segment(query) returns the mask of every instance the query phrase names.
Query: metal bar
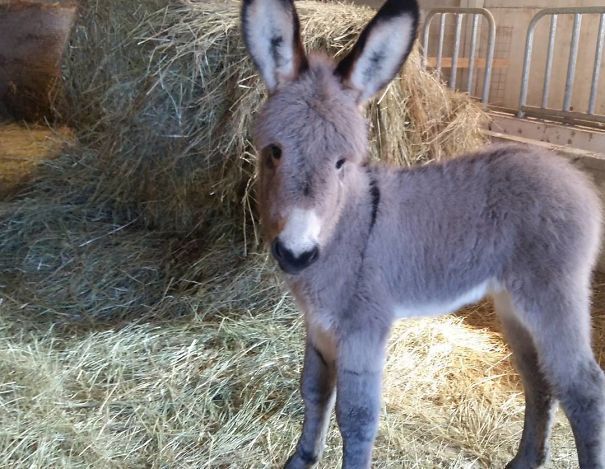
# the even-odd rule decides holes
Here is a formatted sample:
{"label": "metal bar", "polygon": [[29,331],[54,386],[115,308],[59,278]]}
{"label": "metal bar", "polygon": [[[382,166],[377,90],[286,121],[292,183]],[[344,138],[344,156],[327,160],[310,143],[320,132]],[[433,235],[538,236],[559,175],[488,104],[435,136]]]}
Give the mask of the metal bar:
{"label": "metal bar", "polygon": [[588,123],[599,124],[599,128],[602,128],[605,123],[605,115],[596,114],[592,115],[580,112],[571,111],[567,112],[561,110],[549,109],[545,109],[538,107],[524,106],[523,110],[524,114],[534,117],[543,118],[554,120],[555,118],[564,122],[575,123]]}
{"label": "metal bar", "polygon": [[551,18],[547,57],[545,68],[544,88],[543,90],[542,107],[547,109],[551,78],[553,61],[554,53],[554,48],[556,36],[558,15],[554,14]]}
{"label": "metal bar", "polygon": [[423,63],[425,69],[428,65],[428,52],[430,28],[431,23],[434,16],[436,12],[430,11],[425,19],[423,27]]}
{"label": "metal bar", "polygon": [[603,47],[605,40],[605,13],[600,16],[599,28],[598,32],[594,66],[592,80],[590,96],[589,101],[588,114],[594,114],[596,105],[597,91],[599,83],[600,73],[602,58]]}
{"label": "metal bar", "polygon": [[459,56],[459,52],[461,36],[461,28],[462,24],[463,14],[457,14],[456,17],[455,38],[454,43],[454,52],[452,58],[452,64],[450,76],[450,83],[449,85],[451,89],[455,89],[456,85],[457,73],[457,65]]}
{"label": "metal bar", "polygon": [[581,27],[582,14],[575,14],[570,47],[570,51],[564,95],[563,110],[567,112],[571,110],[571,103],[573,92],[573,88],[575,76],[578,48],[579,38]]}
{"label": "metal bar", "polygon": [[473,18],[471,33],[471,38],[469,56],[468,80],[467,85],[467,91],[471,95],[474,76],[475,66],[477,34],[479,18],[479,15],[475,14],[474,13]]}
{"label": "metal bar", "polygon": [[[518,111],[517,116],[522,117],[527,113],[537,114],[536,109],[542,109],[545,116],[549,112],[554,116],[561,116],[579,121],[604,123],[605,116],[594,114],[599,86],[599,80],[605,46],[605,6],[589,7],[547,8],[539,11],[530,22],[527,32]],[[582,18],[582,14],[600,14],[599,30],[595,54],[595,63],[591,85],[588,113],[571,112],[571,105],[576,69]],[[427,66],[427,53],[430,23],[434,15],[439,14],[443,15],[451,13],[457,16],[454,54],[451,63],[450,87],[455,88],[460,50],[460,31],[463,14],[482,15],[489,21],[490,37],[488,45],[482,100],[485,107],[489,99],[491,76],[494,58],[496,28],[494,19],[490,12],[483,8],[453,8],[438,8],[429,12],[424,27],[424,52],[425,66]],[[571,39],[563,107],[560,111],[547,109],[552,75],[558,18],[562,14],[575,16]],[[536,26],[539,20],[548,15],[553,16],[551,22],[542,101],[543,108],[527,107],[527,99]],[[474,16],[471,43],[471,53],[469,59],[469,73],[466,90],[471,91],[476,72],[476,39],[478,18]],[[438,57],[439,72],[444,65],[443,55],[443,44]],[[440,33],[440,43],[444,37],[444,33]]]}
{"label": "metal bar", "polygon": [[[542,17],[546,15],[559,14],[600,14],[605,13],[605,6],[595,6],[591,7],[572,7],[550,8],[546,8],[539,11],[536,16]],[[429,13],[454,13],[475,14],[479,14],[483,15],[487,10],[484,8],[470,8],[448,7],[441,8],[437,8],[430,11]]]}
{"label": "metal bar", "polygon": [[483,16],[487,19],[489,27],[488,46],[486,61],[486,66],[484,78],[483,93],[482,100],[484,109],[486,109],[488,105],[489,97],[491,86],[491,80],[494,57],[496,36],[496,24],[493,15],[487,10],[483,10]]}
{"label": "metal bar", "polygon": [[[456,32],[454,53],[452,59],[450,78],[450,88],[455,88],[457,79],[457,72],[460,50],[460,40],[463,15],[469,14],[474,16],[471,43],[471,55],[469,59],[469,76],[467,82],[467,88],[470,93],[476,73],[476,63],[477,41],[476,36],[478,29],[478,15],[482,15],[487,19],[489,27],[489,36],[485,70],[483,87],[482,100],[484,107],[487,107],[491,85],[491,77],[492,73],[495,48],[496,26],[493,15],[486,8],[461,8],[452,7],[448,8],[441,8],[430,10],[426,17],[423,28],[424,60],[425,67],[428,67],[428,50],[429,30],[432,20],[437,13],[443,16],[450,13],[456,15]],[[437,58],[437,70],[441,73],[441,69],[444,65],[442,48]],[[444,33],[440,35],[440,43],[442,37],[444,37]]]}
{"label": "metal bar", "polygon": [[550,8],[546,8],[539,11],[535,16],[539,19],[544,16],[548,15],[559,14],[601,14],[605,13],[605,6],[593,6],[591,7],[572,7]]}
{"label": "metal bar", "polygon": [[445,27],[446,13],[442,13],[440,16],[440,21],[439,38],[437,56],[437,63],[436,65],[438,76],[441,76],[442,65],[443,45],[444,45]]}
{"label": "metal bar", "polygon": [[529,80],[529,75],[531,68],[531,62],[536,24],[542,17],[546,15],[545,10],[540,10],[532,19],[528,27],[526,41],[524,60],[523,65],[519,105],[517,116],[521,118],[524,117],[524,109],[527,103],[528,86]]}

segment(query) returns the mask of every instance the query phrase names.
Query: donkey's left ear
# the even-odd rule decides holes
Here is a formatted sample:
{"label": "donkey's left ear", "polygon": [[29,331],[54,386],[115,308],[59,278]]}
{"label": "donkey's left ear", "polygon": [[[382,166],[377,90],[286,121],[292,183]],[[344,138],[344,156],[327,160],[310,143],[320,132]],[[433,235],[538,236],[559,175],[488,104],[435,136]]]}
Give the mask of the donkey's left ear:
{"label": "donkey's left ear", "polygon": [[416,36],[419,18],[419,9],[416,0],[387,0],[362,32],[357,42],[351,51],[338,65],[335,72],[341,79],[346,86],[359,92],[357,100],[360,104],[368,100],[394,78],[410,53]]}
{"label": "donkey's left ear", "polygon": [[295,79],[308,65],[300,35],[300,27],[297,13],[292,0],[243,0],[241,19],[244,40],[249,53],[269,91],[273,92],[280,86]]}

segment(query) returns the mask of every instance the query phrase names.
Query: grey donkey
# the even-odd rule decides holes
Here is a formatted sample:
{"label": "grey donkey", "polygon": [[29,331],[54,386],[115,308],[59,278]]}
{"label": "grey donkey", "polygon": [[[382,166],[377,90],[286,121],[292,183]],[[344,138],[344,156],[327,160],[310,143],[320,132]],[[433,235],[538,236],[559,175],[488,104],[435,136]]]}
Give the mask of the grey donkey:
{"label": "grey donkey", "polygon": [[547,459],[547,443],[555,406],[560,402],[572,426],[581,468],[605,468],[605,376],[593,355],[590,335],[590,278],[596,261],[601,229],[601,206],[592,184],[583,174],[558,156],[522,147],[495,147],[437,164],[405,169],[367,163],[368,136],[361,106],[393,79],[409,54],[416,35],[419,12],[415,0],[388,0],[364,30],[350,53],[337,63],[319,53],[306,55],[300,38],[298,17],[292,0],[244,0],[241,14],[245,44],[270,94],[258,117],[255,133],[259,176],[257,194],[264,235],[292,293],[304,314],[307,335],[301,387],[305,410],[302,434],[286,468],[311,468],[320,458],[333,405],[343,441],[343,468],[369,468],[379,418],[381,388],[386,342],[395,319],[452,312],[487,295],[492,296],[523,381],[526,402],[525,421],[520,447],[508,468],[538,468]]}

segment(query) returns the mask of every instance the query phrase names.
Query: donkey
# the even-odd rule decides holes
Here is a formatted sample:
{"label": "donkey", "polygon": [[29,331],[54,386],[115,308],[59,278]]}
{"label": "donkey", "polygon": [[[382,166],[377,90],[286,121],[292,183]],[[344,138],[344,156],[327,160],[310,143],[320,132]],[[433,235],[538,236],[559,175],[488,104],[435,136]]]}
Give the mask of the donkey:
{"label": "donkey", "polygon": [[597,256],[601,232],[601,206],[592,183],[585,175],[557,155],[523,147],[494,147],[442,163],[407,169],[367,163],[368,136],[361,106],[393,79],[409,54],[416,36],[419,13],[415,0],[388,0],[364,29],[351,52],[338,63],[317,52],[306,56],[300,37],[298,17],[292,0],[243,0],[242,23],[245,45],[270,93],[258,117],[255,133],[259,175],[257,191],[263,234],[305,319],[306,341],[301,390],[305,408],[304,426],[295,451],[285,464],[290,469],[313,467],[320,458],[333,405],[343,441],[343,468],[368,468],[378,424],[385,346],[393,322],[400,318],[447,313],[491,295],[523,381],[526,404],[524,427],[518,451],[507,468],[537,468],[546,461],[548,450],[547,442],[556,404],[560,402],[572,426],[581,468],[605,468],[605,376],[592,353],[590,333],[590,280]]}

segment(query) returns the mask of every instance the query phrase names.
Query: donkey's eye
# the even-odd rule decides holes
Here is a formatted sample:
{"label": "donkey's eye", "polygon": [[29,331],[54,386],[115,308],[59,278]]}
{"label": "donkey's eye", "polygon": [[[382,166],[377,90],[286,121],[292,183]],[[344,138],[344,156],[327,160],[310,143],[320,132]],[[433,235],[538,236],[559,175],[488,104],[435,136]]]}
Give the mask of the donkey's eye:
{"label": "donkey's eye", "polygon": [[265,164],[270,168],[274,168],[275,164],[275,161],[281,159],[282,151],[280,147],[274,144],[272,144],[267,146],[262,150],[261,154]]}
{"label": "donkey's eye", "polygon": [[345,162],[345,159],[339,159],[336,163],[336,169],[341,169]]}
{"label": "donkey's eye", "polygon": [[276,145],[272,144],[267,147],[267,154],[269,155],[274,159],[280,159],[282,154],[282,151],[280,147]]}

